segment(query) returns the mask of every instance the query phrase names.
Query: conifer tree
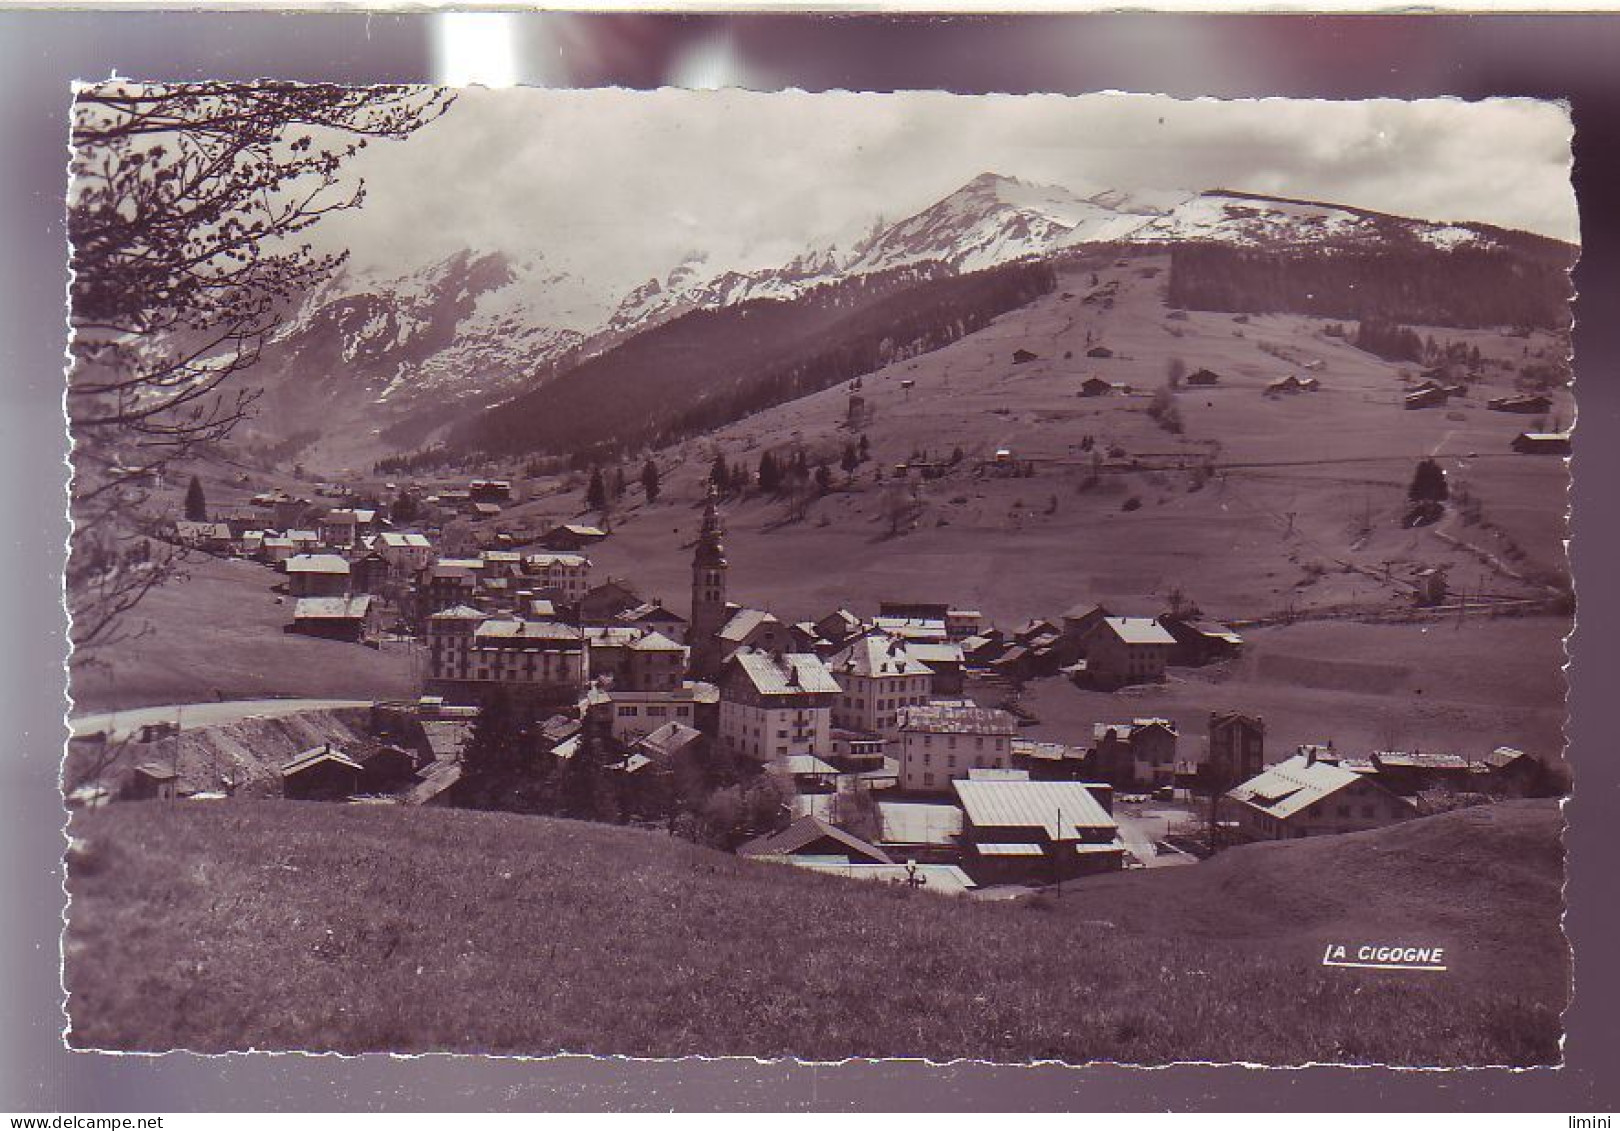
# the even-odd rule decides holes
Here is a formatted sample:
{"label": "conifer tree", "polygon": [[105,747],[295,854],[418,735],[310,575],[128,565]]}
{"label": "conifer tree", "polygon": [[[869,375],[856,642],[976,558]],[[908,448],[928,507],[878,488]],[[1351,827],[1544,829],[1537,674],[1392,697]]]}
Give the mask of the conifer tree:
{"label": "conifer tree", "polygon": [[207,522],[208,513],[206,500],[203,487],[198,477],[194,475],[190,481],[184,503],[184,509],[187,520],[195,522]]}

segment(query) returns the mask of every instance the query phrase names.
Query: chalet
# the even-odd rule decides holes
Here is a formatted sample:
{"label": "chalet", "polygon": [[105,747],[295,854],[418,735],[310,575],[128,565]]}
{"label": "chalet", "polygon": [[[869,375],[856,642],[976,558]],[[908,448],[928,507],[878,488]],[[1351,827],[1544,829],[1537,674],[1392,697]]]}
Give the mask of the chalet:
{"label": "chalet", "polygon": [[517,579],[524,575],[523,564],[523,556],[520,552],[512,550],[484,548],[478,554],[480,576],[492,578]]}
{"label": "chalet", "polygon": [[1045,781],[1070,781],[1081,780],[1088,775],[1090,760],[1088,750],[1060,743],[1015,739],[1011,743],[1012,765],[1024,771],[1030,780]]}
{"label": "chalet", "polygon": [[380,744],[360,753],[353,758],[362,768],[358,791],[373,794],[393,793],[412,785],[418,768],[417,759],[409,750],[394,744]]}
{"label": "chalet", "polygon": [[1012,358],[1013,364],[1024,364],[1038,359],[1038,355],[1025,349],[1020,348],[1014,351]]}
{"label": "chalet", "polygon": [[1201,368],[1186,376],[1185,381],[1187,385],[1197,387],[1205,387],[1217,385],[1220,379],[1218,374],[1206,368]]}
{"label": "chalet", "polygon": [[613,688],[640,691],[667,691],[679,688],[686,663],[687,648],[657,633],[629,626],[593,626],[582,629],[589,647],[589,673],[592,679],[611,678]]}
{"label": "chalet", "polygon": [[483,520],[498,517],[501,512],[501,508],[497,503],[473,501],[469,503],[466,508],[468,512],[473,518]]}
{"label": "chalet", "polygon": [[998,633],[994,635],[981,635],[970,637],[960,642],[958,646],[962,651],[965,663],[979,668],[994,663],[1007,648],[1001,640]]}
{"label": "chalet", "polygon": [[1112,796],[1108,787],[1076,782],[997,781],[956,780],[952,784],[963,813],[964,869],[980,884],[1050,884],[1086,875],[1121,870],[1124,859],[1124,845],[1111,812]]}
{"label": "chalet", "polygon": [[907,642],[911,656],[930,670],[929,692],[933,697],[946,698],[960,696],[965,688],[966,659],[961,645],[954,642],[925,640]]}
{"label": "chalet", "polygon": [[567,552],[576,552],[607,538],[609,533],[597,527],[574,524],[562,524],[551,529],[537,539],[537,544],[548,550]]}
{"label": "chalet", "polygon": [[1314,378],[1301,378],[1296,375],[1291,374],[1266,386],[1264,392],[1269,395],[1287,394],[1289,395],[1307,391],[1316,391],[1320,383]]}
{"label": "chalet", "polygon": [[586,681],[587,644],[579,630],[564,624],[504,617],[497,618],[468,606],[458,606],[429,616],[427,624],[429,692],[479,702],[493,687],[500,686],[531,701],[569,704]]}
{"label": "chalet", "polygon": [[1552,406],[1551,398],[1543,394],[1528,394],[1493,398],[1487,401],[1487,408],[1494,411],[1533,415],[1542,415],[1548,413]]}
{"label": "chalet", "polygon": [[856,837],[812,815],[805,815],[782,830],[747,842],[736,849],[737,855],[757,859],[769,859],[789,861],[802,857],[829,862],[880,864],[893,864],[891,857],[880,848]]}
{"label": "chalet", "polygon": [[287,559],[284,566],[288,581],[288,593],[295,597],[325,597],[345,595],[349,590],[351,570],[349,563],[340,556],[332,554],[296,554]]}
{"label": "chalet", "polygon": [[573,553],[530,554],[523,559],[523,573],[544,591],[555,594],[557,598],[569,604],[579,603],[590,590],[590,575],[592,564],[589,558]]}
{"label": "chalet", "polygon": [[277,566],[290,558],[298,551],[293,541],[281,535],[267,534],[259,542],[258,557],[267,563]]}
{"label": "chalet", "polygon": [[927,641],[943,643],[950,639],[943,614],[937,617],[925,616],[879,615],[872,621],[873,631],[889,636],[902,638],[911,643]]}
{"label": "chalet", "polygon": [[358,557],[350,563],[350,581],[351,591],[358,593],[379,593],[388,585],[390,569],[387,561],[380,553],[370,552]]}
{"label": "chalet", "polygon": [[329,743],[305,751],[282,766],[280,773],[285,798],[301,800],[343,800],[359,792],[364,771],[361,765],[338,748]]}
{"label": "chalet", "polygon": [[179,775],[176,767],[153,763],[145,763],[135,767],[124,788],[124,796],[130,800],[153,800],[170,801],[176,798]]}
{"label": "chalet", "polygon": [[513,498],[511,481],[496,479],[474,479],[469,482],[468,492],[469,498],[475,502],[495,504],[509,504]]}
{"label": "chalet", "polygon": [[1087,358],[1100,359],[1108,359],[1113,357],[1114,353],[1110,348],[1101,345],[1097,345],[1086,351]]}
{"label": "chalet", "polygon": [[1080,395],[1084,397],[1098,397],[1108,395],[1114,392],[1115,388],[1113,384],[1099,377],[1091,376],[1079,385]]}
{"label": "chalet", "polygon": [[1264,748],[1265,726],[1263,718],[1234,711],[1213,711],[1209,717],[1207,732],[1208,761],[1216,778],[1232,782],[1246,781],[1260,774],[1265,766]]}
{"label": "chalet", "polygon": [[830,793],[837,788],[838,771],[836,767],[816,756],[805,754],[797,754],[774,759],[765,764],[765,770],[782,781],[792,793],[800,795]]}
{"label": "chalet", "polygon": [[299,634],[358,643],[373,639],[377,635],[379,612],[377,604],[371,595],[311,597],[300,598],[294,606],[294,619],[288,630]]}
{"label": "chalet", "polygon": [[1428,388],[1420,388],[1405,395],[1403,399],[1403,408],[1410,410],[1445,406],[1448,402],[1449,394],[1443,387],[1436,386]]}
{"label": "chalet", "polygon": [[1381,827],[1416,815],[1413,805],[1368,776],[1318,756],[1314,751],[1307,751],[1274,765],[1230,791],[1226,796],[1236,804],[1238,835],[1245,840],[1282,839],[1341,833]]}
{"label": "chalet", "polygon": [[820,658],[810,654],[794,653],[773,654],[744,648],[734,653],[722,668],[719,740],[731,753],[766,762],[796,754],[819,756],[830,752],[831,712],[842,690]]}
{"label": "chalet", "polygon": [[1173,786],[1179,733],[1172,720],[1152,717],[1135,719],[1128,723],[1099,723],[1094,725],[1090,765],[1096,776],[1119,787],[1140,789]]}
{"label": "chalet", "polygon": [[1469,792],[1474,784],[1472,763],[1461,755],[1397,751],[1375,751],[1370,758],[1380,783],[1396,793],[1406,796],[1433,789],[1447,789],[1459,792]]}
{"label": "chalet", "polygon": [[370,527],[375,521],[375,511],[361,511],[350,507],[330,510],[316,521],[316,531],[323,545],[339,549],[352,549],[359,544],[362,533],[370,533]]}
{"label": "chalet", "polygon": [[212,552],[230,551],[235,542],[229,523],[180,520],[175,523],[175,539],[182,545]]}
{"label": "chalet", "polygon": [[701,750],[706,740],[701,732],[681,722],[672,721],[664,724],[635,741],[631,748],[656,766],[668,768],[680,758]]}
{"label": "chalet", "polygon": [[899,786],[904,790],[918,792],[944,792],[953,780],[965,776],[969,768],[1011,768],[1011,741],[1017,730],[1017,720],[1006,711],[962,703],[937,703],[901,709],[898,725],[900,740]]}
{"label": "chalet", "polygon": [[1541,785],[1543,770],[1537,760],[1521,750],[1505,746],[1496,748],[1474,764],[1475,775],[1480,779],[1477,787],[1489,793],[1521,796],[1533,794]]}
{"label": "chalet", "polygon": [[1521,433],[1512,442],[1513,451],[1522,454],[1570,455],[1572,449],[1571,434],[1567,431],[1552,433]]}
{"label": "chalet", "polygon": [[642,597],[626,582],[610,577],[605,581],[588,589],[577,601],[579,622],[585,624],[606,625],[621,613],[644,604]]}
{"label": "chalet", "polygon": [[1243,646],[1242,637],[1232,629],[1216,622],[1164,613],[1157,621],[1175,639],[1167,662],[1183,666],[1201,666],[1237,655]]}
{"label": "chalet", "polygon": [[416,599],[420,615],[429,616],[443,610],[474,603],[479,587],[479,564],[476,560],[462,559],[441,559],[422,571],[417,580]]}
{"label": "chalet", "polygon": [[945,611],[944,618],[947,639],[955,643],[980,634],[987,626],[984,616],[979,610],[949,608]]}
{"label": "chalet", "polygon": [[864,775],[879,775],[893,782],[896,776],[897,761],[886,757],[887,743],[884,738],[866,731],[839,727],[835,724],[830,731],[832,750],[826,759],[842,772]]}
{"label": "chalet", "polygon": [[778,653],[790,651],[794,644],[790,630],[772,614],[763,610],[728,607],[729,616],[715,636],[722,664],[740,650],[756,650]]}
{"label": "chalet", "polygon": [[1060,632],[1061,646],[1066,662],[1085,656],[1085,638],[1094,627],[1111,614],[1103,605],[1092,603],[1080,603],[1062,614]]}
{"label": "chalet", "polygon": [[688,627],[687,619],[663,605],[660,601],[654,600],[623,611],[614,617],[614,624],[620,624],[658,633],[667,639],[680,643],[685,643]]}
{"label": "chalet", "polygon": [[1104,616],[1082,638],[1081,643],[1086,659],[1086,678],[1095,686],[1106,688],[1163,681],[1171,650],[1176,644],[1175,638],[1154,619],[1148,617]]}
{"label": "chalet", "polygon": [[861,620],[848,610],[840,608],[814,622],[817,633],[836,647],[847,643],[849,639],[865,630]]}
{"label": "chalet", "polygon": [[282,495],[271,503],[272,517],[271,524],[277,528],[285,530],[298,525],[309,513],[311,506],[310,500],[303,498],[290,498]]}
{"label": "chalet", "polygon": [[964,815],[962,809],[954,804],[907,801],[878,800],[880,831],[877,843],[893,857],[927,863],[955,864],[960,860]]}
{"label": "chalet", "polygon": [[828,666],[841,691],[832,708],[832,726],[892,739],[897,737],[899,712],[907,707],[923,705],[929,698],[932,669],[913,655],[905,640],[899,637],[874,635],[859,638],[834,657]]}

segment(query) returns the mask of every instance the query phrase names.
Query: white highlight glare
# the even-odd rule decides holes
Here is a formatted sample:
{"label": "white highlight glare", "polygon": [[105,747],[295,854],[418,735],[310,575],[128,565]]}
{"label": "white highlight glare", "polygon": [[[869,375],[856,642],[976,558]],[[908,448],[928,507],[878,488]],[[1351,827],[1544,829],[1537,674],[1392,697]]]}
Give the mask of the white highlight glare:
{"label": "white highlight glare", "polygon": [[516,86],[519,82],[516,31],[516,16],[512,13],[460,12],[438,14],[433,21],[435,53],[435,80],[438,84],[452,86],[482,85],[493,88]]}

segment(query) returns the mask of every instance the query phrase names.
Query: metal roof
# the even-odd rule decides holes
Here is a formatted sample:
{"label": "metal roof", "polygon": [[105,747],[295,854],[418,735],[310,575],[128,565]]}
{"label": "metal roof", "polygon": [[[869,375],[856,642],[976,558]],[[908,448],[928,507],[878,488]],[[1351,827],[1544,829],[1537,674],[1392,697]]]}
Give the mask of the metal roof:
{"label": "metal roof", "polygon": [[283,765],[280,772],[285,777],[302,771],[322,762],[331,761],[358,771],[364,769],[361,765],[349,757],[341,750],[328,743],[305,751]]}
{"label": "metal roof", "polygon": [[777,617],[766,611],[746,608],[737,610],[728,620],[717,635],[727,641],[740,642],[761,625],[770,624],[781,624]]}
{"label": "metal roof", "polygon": [[989,781],[953,780],[952,784],[970,823],[977,829],[1017,828],[1042,828],[1050,839],[1066,841],[1081,838],[1081,830],[1118,828],[1116,823],[1083,782]]}
{"label": "metal roof", "polygon": [[1038,857],[1044,854],[1042,847],[1038,844],[1026,843],[982,843],[975,846],[975,850],[979,855],[993,857]]}
{"label": "metal roof", "polygon": [[347,597],[310,597],[297,599],[294,610],[294,620],[350,620],[363,618],[370,610],[372,598],[369,594]]}
{"label": "metal roof", "polygon": [[791,855],[821,839],[830,839],[846,848],[855,856],[879,863],[888,864],[893,862],[883,850],[856,837],[812,815],[806,815],[798,819],[781,831],[751,840],[736,849],[738,856],[784,856]]}
{"label": "metal roof", "polygon": [[312,573],[346,575],[350,573],[350,565],[343,557],[332,554],[300,554],[290,557],[284,565],[288,573]]}
{"label": "metal roof", "polygon": [[1228,796],[1280,819],[1286,819],[1346,787],[1362,780],[1362,775],[1338,765],[1318,759],[1313,761],[1308,754],[1299,754],[1274,765],[1230,791]]}
{"label": "metal roof", "polygon": [[867,636],[856,640],[832,659],[831,666],[836,673],[868,677],[923,676],[933,674],[932,669],[913,655],[914,646],[898,636]]}
{"label": "metal roof", "polygon": [[631,651],[652,652],[683,652],[686,648],[656,631],[650,631],[643,634],[633,641],[630,645]]}
{"label": "metal roof", "polygon": [[878,802],[882,828],[881,841],[886,844],[937,845],[952,845],[962,830],[964,815],[962,809],[953,804],[883,801]]}
{"label": "metal roof", "polygon": [[1141,645],[1150,644],[1174,645],[1175,641],[1173,636],[1152,617],[1107,616],[1101,623],[1105,625],[1124,643]]}
{"label": "metal roof", "polygon": [[476,639],[561,641],[576,642],[581,640],[581,633],[573,627],[555,622],[514,619],[492,619],[486,621],[475,630]]}
{"label": "metal roof", "polygon": [[1002,709],[952,704],[935,703],[927,705],[902,708],[899,714],[899,730],[921,733],[1009,736],[1017,732],[1017,721],[1012,715]]}
{"label": "metal roof", "polygon": [[811,653],[787,653],[778,658],[761,651],[743,650],[736,653],[731,662],[739,667],[759,694],[840,693],[841,689],[821,659]]}

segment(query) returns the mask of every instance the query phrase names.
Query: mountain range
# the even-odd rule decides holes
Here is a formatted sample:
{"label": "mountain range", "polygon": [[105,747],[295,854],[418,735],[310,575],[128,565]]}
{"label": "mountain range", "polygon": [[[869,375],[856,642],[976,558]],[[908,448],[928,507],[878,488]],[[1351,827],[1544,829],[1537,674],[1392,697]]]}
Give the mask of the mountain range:
{"label": "mountain range", "polygon": [[309,448],[319,464],[419,446],[450,420],[497,404],[651,329],[694,311],[722,309],[757,300],[790,301],[844,280],[909,268],[923,277],[966,274],[1013,262],[1056,259],[1105,246],[1218,247],[1249,253],[1304,251],[1317,255],[1374,250],[1446,256],[1459,252],[1505,252],[1568,260],[1565,244],[1484,225],[1404,219],[1352,207],[1227,191],[1108,191],[1087,195],[985,172],[926,209],[891,224],[879,223],[850,247],[811,247],[777,268],[749,269],[696,252],[622,294],[541,255],[521,259],[502,249],[467,249],[396,278],[343,270],[305,295],[268,346],[254,376],[265,388],[262,413],[242,437],[251,445]]}

